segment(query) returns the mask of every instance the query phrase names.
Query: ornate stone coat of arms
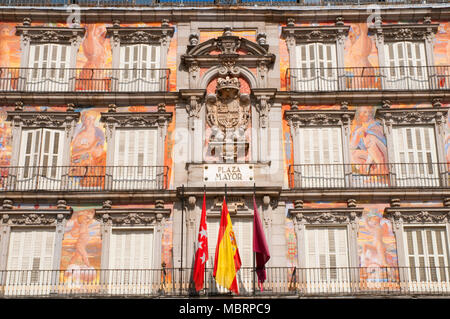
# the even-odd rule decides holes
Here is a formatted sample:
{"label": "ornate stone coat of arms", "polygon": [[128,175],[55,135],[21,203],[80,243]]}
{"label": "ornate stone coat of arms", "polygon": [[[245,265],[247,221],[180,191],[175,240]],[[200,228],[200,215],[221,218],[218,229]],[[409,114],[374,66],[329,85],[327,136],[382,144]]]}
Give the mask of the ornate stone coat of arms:
{"label": "ornate stone coat of arms", "polygon": [[211,144],[215,146],[224,146],[223,150],[224,158],[229,159],[236,158],[236,152],[239,152],[238,148],[242,149],[248,148],[248,144],[245,140],[245,133],[250,117],[250,95],[239,93],[240,85],[239,78],[227,76],[218,79],[217,83],[216,94],[209,94],[206,98],[207,121],[212,129]]}
{"label": "ornate stone coat of arms", "polygon": [[250,98],[248,94],[243,94],[239,93],[240,85],[238,78],[228,76],[225,78],[218,78],[217,85],[216,94],[211,94],[207,96],[206,103],[208,124],[212,127],[218,127],[223,132],[235,129],[243,128],[245,130],[247,127],[250,116]]}

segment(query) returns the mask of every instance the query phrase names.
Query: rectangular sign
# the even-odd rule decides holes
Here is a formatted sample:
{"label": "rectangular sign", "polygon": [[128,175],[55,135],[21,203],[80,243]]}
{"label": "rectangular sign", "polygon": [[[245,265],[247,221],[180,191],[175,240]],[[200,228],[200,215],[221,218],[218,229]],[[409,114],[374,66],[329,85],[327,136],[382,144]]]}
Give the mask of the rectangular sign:
{"label": "rectangular sign", "polygon": [[254,181],[254,165],[250,164],[204,164],[204,182],[239,182]]}

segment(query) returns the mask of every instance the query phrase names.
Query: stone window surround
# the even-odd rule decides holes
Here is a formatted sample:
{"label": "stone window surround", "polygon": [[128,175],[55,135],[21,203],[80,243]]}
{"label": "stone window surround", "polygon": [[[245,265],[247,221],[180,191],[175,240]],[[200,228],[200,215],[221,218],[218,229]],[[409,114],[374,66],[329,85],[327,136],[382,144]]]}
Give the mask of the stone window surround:
{"label": "stone window surround", "polygon": [[401,108],[397,109],[387,108],[380,108],[376,110],[375,118],[381,119],[387,143],[388,163],[395,163],[395,157],[393,151],[395,147],[393,140],[393,126],[412,126],[424,124],[427,125],[433,125],[435,129],[437,159],[440,164],[446,162],[446,158],[444,152],[445,130],[445,126],[447,115],[449,108],[437,107],[432,107],[430,108]]}
{"label": "stone window surround", "polygon": [[286,42],[289,54],[289,67],[294,68],[298,67],[297,61],[300,57],[296,56],[296,44],[317,43],[336,43],[336,68],[344,68],[344,48],[345,40],[350,30],[350,26],[346,26],[341,18],[337,18],[335,25],[323,26],[295,26],[294,19],[288,19],[288,22],[286,26],[282,28],[281,36],[282,35]]}
{"label": "stone window surround", "polygon": [[[71,106],[67,112],[47,112],[23,111],[22,106],[18,106],[15,111],[8,111],[6,120],[11,122],[12,134],[12,145],[11,166],[17,166],[19,162],[20,148],[22,133],[22,129],[33,128],[40,128],[61,129],[65,131],[63,145],[64,148],[62,152],[63,156],[62,161],[62,166],[68,166],[70,163],[70,144],[72,140],[75,127],[78,122],[80,116],[80,112],[74,112]],[[17,105],[22,105],[19,101]]]}
{"label": "stone window surround", "polygon": [[170,215],[172,209],[158,208],[145,208],[113,209],[104,207],[104,208],[95,210],[95,219],[101,223],[102,250],[101,253],[101,269],[109,269],[109,251],[111,235],[113,229],[128,229],[126,230],[140,229],[153,230],[154,232],[153,251],[153,264],[152,269],[160,269],[162,261],[161,250],[163,228],[167,219]]}
{"label": "stone window surround", "polygon": [[343,109],[339,110],[299,110],[294,104],[290,110],[285,111],[285,116],[291,129],[291,133],[293,140],[294,160],[294,164],[300,164],[300,152],[296,152],[295,149],[299,145],[300,133],[300,128],[305,127],[341,126],[342,138],[342,145],[343,163],[350,163],[350,150],[349,146],[350,134],[350,125],[355,115],[356,111]]}
{"label": "stone window surround", "polygon": [[289,209],[289,214],[293,216],[293,220],[297,241],[298,262],[298,267],[302,268],[306,268],[306,253],[304,247],[307,226],[333,227],[338,226],[344,226],[347,228],[347,232],[349,267],[359,267],[358,246],[357,239],[359,227],[359,221],[362,215],[363,208],[351,207],[347,208],[299,208]]}
{"label": "stone window surround", "polygon": [[19,209],[5,208],[0,209],[0,230],[1,234],[0,249],[0,270],[6,270],[8,255],[9,243],[11,228],[51,228],[55,229],[55,241],[53,261],[53,269],[60,269],[61,253],[65,226],[72,214],[72,209],[63,208],[55,209]]}
{"label": "stone window surround", "polygon": [[425,53],[427,66],[434,66],[433,40],[438,30],[439,24],[431,24],[431,19],[424,18],[424,22],[421,24],[417,23],[395,24],[382,24],[381,17],[375,21],[374,25],[369,27],[369,34],[375,34],[375,41],[378,52],[379,66],[381,67],[385,66],[386,56],[384,43],[388,42],[409,41],[424,41],[425,45]]}
{"label": "stone window surround", "polygon": [[28,68],[29,64],[30,48],[30,44],[44,44],[48,43],[65,44],[70,44],[70,63],[66,68],[75,68],[76,66],[77,53],[83,39],[85,32],[85,28],[77,27],[72,28],[66,27],[31,26],[31,19],[25,18],[23,24],[23,25],[16,26],[16,35],[21,37],[21,57],[20,68]]}
{"label": "stone window surround", "polygon": [[[384,213],[384,217],[390,219],[396,240],[398,263],[398,267],[406,267],[407,265],[405,257],[406,255],[406,248],[404,244],[404,227],[412,226],[417,227],[440,227],[444,226],[446,230],[446,239],[447,245],[450,243],[450,207],[386,207]],[[449,247],[447,246],[447,253],[449,253]],[[402,278],[402,273],[399,274]]]}
{"label": "stone window surround", "polygon": [[121,45],[144,44],[158,44],[161,46],[160,57],[160,68],[167,68],[167,57],[171,39],[174,33],[175,28],[169,25],[168,20],[164,19],[162,22],[160,27],[121,27],[119,21],[115,20],[112,27],[107,27],[107,36],[111,37],[112,57],[112,69],[118,69],[120,65],[120,49]]}
{"label": "stone window surround", "polygon": [[101,122],[105,123],[106,132],[105,136],[109,151],[107,153],[106,166],[114,166],[115,134],[117,128],[157,128],[157,151],[156,162],[158,166],[162,166],[164,162],[165,142],[169,122],[172,120],[172,112],[165,112],[165,104],[162,103],[158,105],[158,112],[115,112],[116,106],[111,104],[107,113],[101,113],[100,123]]}

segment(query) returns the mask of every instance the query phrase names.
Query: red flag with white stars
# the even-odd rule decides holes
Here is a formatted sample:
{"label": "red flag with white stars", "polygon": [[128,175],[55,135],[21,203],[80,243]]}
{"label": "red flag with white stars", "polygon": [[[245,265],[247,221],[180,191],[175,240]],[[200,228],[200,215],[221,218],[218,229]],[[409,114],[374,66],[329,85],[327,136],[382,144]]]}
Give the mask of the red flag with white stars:
{"label": "red flag with white stars", "polygon": [[202,289],[204,284],[204,277],[205,265],[208,259],[208,239],[207,235],[206,212],[206,194],[204,193],[202,209],[201,219],[199,229],[197,244],[197,248],[195,256],[194,271],[193,279],[194,281],[196,290],[198,291]]}

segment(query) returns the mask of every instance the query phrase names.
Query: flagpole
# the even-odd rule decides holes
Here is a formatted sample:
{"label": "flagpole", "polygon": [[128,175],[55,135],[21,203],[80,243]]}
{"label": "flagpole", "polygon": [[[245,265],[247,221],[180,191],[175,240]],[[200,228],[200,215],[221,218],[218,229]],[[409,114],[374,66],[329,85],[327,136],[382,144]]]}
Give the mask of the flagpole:
{"label": "flagpole", "polygon": [[182,292],[183,282],[183,238],[184,220],[184,198],[184,194],[185,192],[184,187],[184,183],[182,186],[182,212],[181,231],[181,261],[180,276],[181,282],[180,280],[181,285],[180,286],[180,292]]}
{"label": "flagpole", "polygon": [[[207,294],[207,290],[206,287],[207,283],[206,268],[207,270],[206,266],[206,262],[205,261],[204,276],[204,286],[203,286],[205,294]],[[204,199],[206,202],[206,184],[204,184]]]}
{"label": "flagpole", "polygon": [[[256,254],[253,247],[253,283],[253,292],[254,296],[256,292],[255,288],[256,274]],[[256,183],[254,183],[253,195],[254,197],[254,203],[256,203]],[[253,224],[254,224],[255,218],[255,216],[254,215]],[[253,225],[253,230],[254,228],[254,226]],[[254,234],[253,236],[255,236]],[[255,212],[254,213],[255,215]]]}

